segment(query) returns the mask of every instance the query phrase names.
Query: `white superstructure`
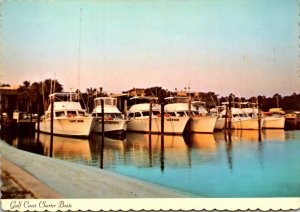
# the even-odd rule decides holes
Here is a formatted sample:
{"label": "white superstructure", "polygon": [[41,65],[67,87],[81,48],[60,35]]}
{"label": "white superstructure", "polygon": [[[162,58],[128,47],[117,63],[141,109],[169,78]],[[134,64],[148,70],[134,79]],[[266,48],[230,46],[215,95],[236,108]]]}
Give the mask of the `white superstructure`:
{"label": "white superstructure", "polygon": [[[141,104],[136,104],[132,106],[131,107],[127,114],[127,118],[128,122],[127,129],[128,131],[139,132],[149,132],[150,118],[149,119],[150,111],[150,103],[139,103]],[[164,133],[169,134],[181,134],[183,133],[189,119],[189,117],[171,117],[166,115],[164,118]],[[151,132],[154,133],[160,133],[161,131],[161,125],[160,108],[158,105],[154,104],[152,105]]]}
{"label": "white superstructure", "polygon": [[112,133],[117,134],[121,134],[125,132],[126,130],[126,121],[123,116],[122,114],[117,107],[117,99],[112,97],[99,97],[94,99],[94,108],[92,114],[95,120],[95,123],[93,128],[92,131],[97,133],[102,132],[102,111],[101,102],[103,99],[104,105],[104,132]]}
{"label": "white superstructure", "polygon": [[[54,93],[49,96],[50,102],[54,102],[53,103],[53,134],[57,135],[86,137],[90,134],[93,123],[93,118],[89,116],[84,109],[83,109],[78,101],[78,93]],[[50,104],[44,116],[41,117],[40,124],[40,132],[51,133],[51,103]]]}

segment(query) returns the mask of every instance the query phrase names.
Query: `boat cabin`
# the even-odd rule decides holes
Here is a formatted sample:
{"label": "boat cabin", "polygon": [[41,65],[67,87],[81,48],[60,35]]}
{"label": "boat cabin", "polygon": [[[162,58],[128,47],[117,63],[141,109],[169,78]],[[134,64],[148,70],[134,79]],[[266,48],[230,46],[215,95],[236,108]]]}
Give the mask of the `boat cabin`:
{"label": "boat cabin", "polygon": [[92,116],[98,118],[102,117],[102,111],[101,102],[103,99],[104,107],[104,117],[106,120],[110,120],[123,119],[123,116],[119,109],[117,107],[117,99],[113,97],[99,97],[94,99],[94,108],[92,114]]}

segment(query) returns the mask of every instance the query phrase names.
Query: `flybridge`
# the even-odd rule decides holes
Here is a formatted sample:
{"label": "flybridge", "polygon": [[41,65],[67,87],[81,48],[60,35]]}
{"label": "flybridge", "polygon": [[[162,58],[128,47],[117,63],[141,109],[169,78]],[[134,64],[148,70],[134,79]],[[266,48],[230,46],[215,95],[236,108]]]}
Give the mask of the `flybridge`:
{"label": "flybridge", "polygon": [[54,100],[55,101],[70,101],[68,102],[74,101],[78,101],[79,99],[79,94],[74,92],[61,92],[59,93],[54,93],[49,95],[49,98]]}

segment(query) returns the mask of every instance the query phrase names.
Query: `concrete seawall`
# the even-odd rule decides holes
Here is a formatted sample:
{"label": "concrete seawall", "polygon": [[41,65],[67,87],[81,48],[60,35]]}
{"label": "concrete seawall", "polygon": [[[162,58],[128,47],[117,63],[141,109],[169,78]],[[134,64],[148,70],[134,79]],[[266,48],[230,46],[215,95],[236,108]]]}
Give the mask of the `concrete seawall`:
{"label": "concrete seawall", "polygon": [[35,154],[17,149],[1,141],[0,142],[0,148],[2,168],[8,172],[23,187],[33,193],[36,198],[123,198],[167,198],[190,197],[189,195],[178,191],[162,187],[149,183],[134,179],[96,168],[57,159],[47,157]]}

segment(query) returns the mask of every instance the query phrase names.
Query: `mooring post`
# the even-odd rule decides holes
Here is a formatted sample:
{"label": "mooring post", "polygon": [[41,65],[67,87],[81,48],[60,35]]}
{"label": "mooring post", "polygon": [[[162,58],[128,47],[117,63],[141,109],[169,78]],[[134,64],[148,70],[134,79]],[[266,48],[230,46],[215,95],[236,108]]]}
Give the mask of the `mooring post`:
{"label": "mooring post", "polygon": [[228,107],[229,108],[228,115],[228,129],[231,130],[232,124],[232,97],[230,94],[229,98],[229,102]]}
{"label": "mooring post", "polygon": [[149,166],[152,167],[152,136],[153,135],[149,134],[149,144],[148,148],[149,154]]}
{"label": "mooring post", "polygon": [[125,98],[124,103],[124,112],[126,118],[127,112],[127,100]]}
{"label": "mooring post", "polygon": [[188,102],[188,114],[190,118],[192,114],[191,113],[191,99],[189,99]]}
{"label": "mooring post", "polygon": [[[38,102],[37,107],[38,112],[37,115],[37,140],[39,143],[40,133],[40,106]],[[39,98],[38,99],[39,101]]]}
{"label": "mooring post", "polygon": [[261,106],[261,96],[258,96],[258,128],[260,131],[262,126],[261,125],[262,112],[261,109],[262,104]]}
{"label": "mooring post", "polygon": [[260,143],[261,141],[261,131],[262,127],[261,125],[262,121],[261,123],[262,117],[262,110],[261,112],[262,104],[262,97],[260,96],[259,95],[257,99],[258,101],[258,139]]}
{"label": "mooring post", "polygon": [[54,125],[54,96],[53,95],[51,99],[50,100],[51,108],[50,117],[51,119],[50,123],[51,121],[50,126],[50,157],[52,157],[53,149],[53,135],[54,131],[53,133],[54,129],[53,131]]}
{"label": "mooring post", "polygon": [[101,148],[100,157],[100,168],[103,169],[103,165],[104,151],[104,141],[105,129],[105,125],[104,121],[105,123],[104,114],[104,101],[105,100],[101,99],[101,116],[102,132]]}
{"label": "mooring post", "polygon": [[164,136],[162,133],[161,138],[161,157],[160,158],[161,166],[160,169],[161,167],[161,172],[164,172],[164,166],[165,168],[164,163]]}
{"label": "mooring post", "polygon": [[163,138],[164,134],[164,113],[165,115],[164,110],[165,103],[161,103],[161,135]]}
{"label": "mooring post", "polygon": [[228,127],[228,106],[226,103],[225,108],[225,124],[224,127],[226,131]]}
{"label": "mooring post", "polygon": [[151,134],[152,128],[152,104],[153,104],[151,100],[149,106],[150,107],[149,110],[149,134]]}
{"label": "mooring post", "polygon": [[104,138],[104,134],[105,130],[104,127],[105,123],[103,122],[105,122],[104,115],[104,101],[105,100],[101,99],[101,117],[102,131],[102,135]]}

